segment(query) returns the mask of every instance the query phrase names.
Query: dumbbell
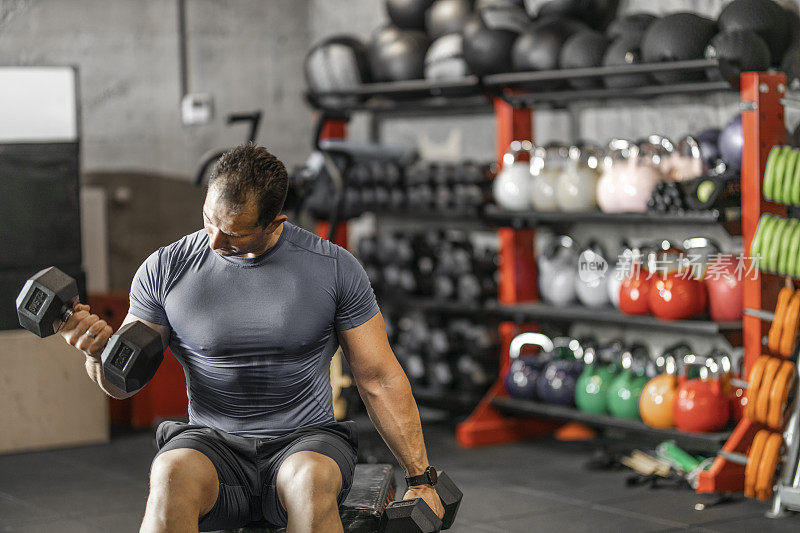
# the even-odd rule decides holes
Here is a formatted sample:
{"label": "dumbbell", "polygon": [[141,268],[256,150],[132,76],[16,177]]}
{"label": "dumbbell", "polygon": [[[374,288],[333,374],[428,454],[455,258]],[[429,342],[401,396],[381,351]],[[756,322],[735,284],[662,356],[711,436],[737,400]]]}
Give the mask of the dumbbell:
{"label": "dumbbell", "polygon": [[[110,338],[101,355],[102,366],[105,379],[114,386],[127,392],[132,392],[144,386],[155,374],[163,358],[163,348],[160,334],[140,321],[136,321],[123,326]],[[78,293],[76,280],[55,267],[48,267],[27,280],[16,300],[16,304],[20,325],[41,338],[45,338],[58,332],[72,315],[78,302]]]}
{"label": "dumbbell", "polygon": [[380,531],[384,533],[431,533],[450,528],[455,520],[463,495],[453,481],[442,471],[437,471],[437,481],[434,487],[440,498],[445,511],[443,518],[439,519],[423,499],[419,498],[392,502],[386,507],[382,516]]}

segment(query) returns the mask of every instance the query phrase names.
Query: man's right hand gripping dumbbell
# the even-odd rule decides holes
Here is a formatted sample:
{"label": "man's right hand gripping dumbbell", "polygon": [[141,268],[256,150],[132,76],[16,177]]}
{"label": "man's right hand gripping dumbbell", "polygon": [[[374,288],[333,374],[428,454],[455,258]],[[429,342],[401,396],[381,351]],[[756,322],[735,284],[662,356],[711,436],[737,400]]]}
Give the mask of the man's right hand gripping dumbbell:
{"label": "man's right hand gripping dumbbell", "polygon": [[86,356],[86,366],[89,376],[109,395],[116,398],[128,397],[143,387],[154,375],[163,358],[163,352],[166,341],[160,332],[139,320],[131,321],[126,320],[115,335],[108,324],[98,316],[90,313],[90,307],[79,303],[77,285],[75,280],[54,266],[39,272],[27,281],[15,302],[21,326],[42,338],[58,333],[71,345],[82,351]]}

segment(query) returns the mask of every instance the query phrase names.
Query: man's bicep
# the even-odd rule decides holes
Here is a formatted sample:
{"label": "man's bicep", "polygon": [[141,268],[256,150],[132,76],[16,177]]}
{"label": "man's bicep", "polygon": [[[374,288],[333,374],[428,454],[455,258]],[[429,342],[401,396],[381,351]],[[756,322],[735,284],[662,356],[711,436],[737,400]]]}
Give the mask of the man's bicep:
{"label": "man's bicep", "polygon": [[171,327],[158,324],[144,320],[130,313],[128,313],[122,323],[124,325],[132,322],[139,321],[156,331],[160,334],[162,341],[162,346],[165,350],[168,345],[171,331]]}
{"label": "man's bicep", "polygon": [[398,363],[389,345],[386,333],[385,325],[382,315],[379,311],[371,318],[361,325],[345,330],[338,331],[338,336],[341,347],[356,380],[366,380],[379,379],[383,373],[394,368]]}

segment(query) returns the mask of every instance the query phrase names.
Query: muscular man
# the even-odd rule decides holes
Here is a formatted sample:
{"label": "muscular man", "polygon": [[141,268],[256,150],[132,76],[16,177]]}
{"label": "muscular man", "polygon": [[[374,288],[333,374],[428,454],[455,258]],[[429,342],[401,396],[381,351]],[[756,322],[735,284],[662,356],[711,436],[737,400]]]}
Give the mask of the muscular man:
{"label": "muscular man", "polygon": [[[154,252],[139,268],[131,285],[129,313],[124,322],[140,320],[156,330],[184,368],[189,402],[189,423],[163,422],[155,432],[159,450],[151,466],[149,495],[141,528],[143,532],[212,530],[238,527],[263,518],[275,525],[287,525],[290,532],[343,531],[337,508],[350,490],[356,458],[357,436],[353,422],[337,422],[333,416],[329,369],[331,357],[341,344],[370,417],[407,475],[418,476],[429,466],[417,410],[408,381],[388,343],[384,322],[363,268],[348,251],[288,222],[281,212],[289,183],[284,165],[264,148],[244,145],[225,153],[213,170],[203,208],[204,228]],[[88,375],[110,396],[121,399],[130,396],[104,380],[99,357],[113,330],[82,304],[62,330],[65,340],[85,353]],[[443,509],[434,488],[426,484],[410,487],[404,498],[422,497],[441,518]]]}

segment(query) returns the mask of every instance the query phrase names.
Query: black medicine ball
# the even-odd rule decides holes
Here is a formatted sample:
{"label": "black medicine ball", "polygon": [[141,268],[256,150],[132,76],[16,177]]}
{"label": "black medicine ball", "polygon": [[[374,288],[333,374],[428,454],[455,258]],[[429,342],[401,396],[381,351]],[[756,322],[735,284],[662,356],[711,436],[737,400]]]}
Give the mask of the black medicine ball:
{"label": "black medicine ball", "polygon": [[425,28],[425,18],[426,12],[433,2],[433,0],[386,0],[386,7],[387,15],[394,25],[401,29],[423,31]]}
{"label": "black medicine ball", "polygon": [[429,42],[425,33],[414,31],[405,31],[389,26],[377,30],[373,35],[368,46],[369,64],[373,81],[380,82],[401,81],[424,78],[424,61]]}
{"label": "black medicine ball", "polygon": [[708,79],[717,80],[725,80],[735,87],[739,86],[741,72],[748,71],[766,71],[772,63],[771,55],[768,47],[762,38],[752,30],[734,30],[717,34],[711,41],[705,51],[705,58],[717,58],[723,60],[718,68],[707,69]]}
{"label": "black medicine ball", "polygon": [[474,15],[465,25],[462,33],[463,37],[463,49],[464,57],[472,73],[481,76],[512,71],[511,56],[511,49],[519,33],[510,29],[489,29],[480,15]]}
{"label": "black medicine ball", "polygon": [[[344,91],[358,87],[362,84],[370,81],[369,68],[366,48],[358,39],[345,35],[340,35],[325,39],[312,47],[305,58],[304,69],[306,80],[311,93],[322,93],[332,91]],[[340,97],[329,96],[320,98],[320,103],[325,106],[334,107],[355,103],[357,99],[353,97]]]}
{"label": "black medicine ball", "polygon": [[791,20],[784,9],[779,5],[771,0],[735,0],[724,8],[718,19],[719,28],[723,31],[741,30],[745,29],[754,31],[765,41],[769,48],[773,59],[777,61],[781,58],[790,44],[791,30]]}
{"label": "black medicine ball", "polygon": [[[585,30],[574,34],[567,39],[561,50],[559,58],[559,67],[565,69],[595,67],[601,66],[605,52],[609,44],[609,40],[602,33],[592,30]],[[577,78],[568,80],[569,86],[579,89],[602,87],[602,82],[600,78]]]}
{"label": "black medicine ball", "polygon": [[471,0],[436,0],[426,14],[426,29],[429,36],[432,41],[451,33],[460,33],[464,25],[472,14],[472,4]]}
{"label": "black medicine ball", "polygon": [[[620,37],[613,41],[607,48],[603,58],[603,66],[616,66],[640,64],[642,61],[641,46],[642,34],[635,33]],[[608,75],[603,78],[604,85],[609,88],[627,88],[648,85],[650,81],[649,77],[645,74]]]}
{"label": "black medicine ball", "polygon": [[[689,60],[703,58],[705,49],[711,39],[717,32],[717,24],[711,20],[692,13],[675,13],[664,17],[652,23],[643,36],[641,48],[644,62],[659,62]],[[688,72],[663,72],[653,73],[652,77],[662,84],[678,83],[705,78],[703,72],[692,71]]]}

